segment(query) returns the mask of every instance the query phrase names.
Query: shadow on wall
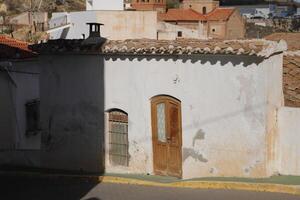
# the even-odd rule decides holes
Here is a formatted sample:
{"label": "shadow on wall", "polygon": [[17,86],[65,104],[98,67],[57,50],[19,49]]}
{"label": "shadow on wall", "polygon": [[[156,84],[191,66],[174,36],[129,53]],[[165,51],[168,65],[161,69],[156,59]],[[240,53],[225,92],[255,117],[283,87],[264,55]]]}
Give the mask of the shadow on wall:
{"label": "shadow on wall", "polygon": [[73,171],[77,171],[83,173],[104,173],[104,161],[104,101],[104,58],[98,55],[53,55],[42,59],[42,63],[48,63],[42,68],[40,85],[41,91],[41,108],[42,140],[41,167],[49,169],[60,169]]}
{"label": "shadow on wall", "polygon": [[66,199],[75,200],[81,199],[88,200],[102,200],[98,198],[91,198],[85,199],[84,197],[96,186],[101,183],[97,180],[78,178],[47,178],[29,177],[5,176],[1,176],[0,184],[1,190],[1,199],[20,199],[43,200],[68,200]]}
{"label": "shadow on wall", "polygon": [[237,66],[241,64],[245,67],[247,67],[252,64],[256,64],[257,65],[263,62],[264,58],[255,56],[255,55],[250,56],[248,55],[217,55],[219,56],[209,54],[193,55],[164,55],[164,54],[160,56],[158,55],[152,56],[154,55],[146,55],[148,56],[140,55],[130,56],[126,55],[122,56],[123,55],[113,56],[106,56],[105,59],[108,60],[110,59],[115,60],[119,59],[124,60],[128,59],[131,61],[135,59],[139,61],[143,60],[145,59],[149,61],[154,59],[160,61],[158,60],[162,60],[166,61],[171,59],[172,61],[182,60],[184,64],[188,61],[192,62],[190,63],[195,63],[200,61],[201,64],[204,64],[208,62],[212,65],[216,65],[219,61],[222,66],[223,66],[231,62],[233,66]]}

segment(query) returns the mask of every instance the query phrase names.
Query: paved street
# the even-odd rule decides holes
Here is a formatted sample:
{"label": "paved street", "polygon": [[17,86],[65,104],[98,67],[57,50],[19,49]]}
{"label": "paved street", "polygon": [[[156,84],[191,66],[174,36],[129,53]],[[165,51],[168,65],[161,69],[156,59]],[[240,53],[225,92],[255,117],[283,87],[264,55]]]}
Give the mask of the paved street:
{"label": "paved street", "polygon": [[275,200],[293,200],[300,199],[300,197],[291,195],[271,193],[262,193],[242,191],[210,190],[179,189],[177,188],[164,188],[124,185],[98,183],[95,181],[71,179],[67,180],[55,179],[35,179],[23,178],[1,177],[1,194],[0,199],[7,200],[80,200],[78,199],[87,200],[155,200],[217,200],[268,200],[266,199]]}

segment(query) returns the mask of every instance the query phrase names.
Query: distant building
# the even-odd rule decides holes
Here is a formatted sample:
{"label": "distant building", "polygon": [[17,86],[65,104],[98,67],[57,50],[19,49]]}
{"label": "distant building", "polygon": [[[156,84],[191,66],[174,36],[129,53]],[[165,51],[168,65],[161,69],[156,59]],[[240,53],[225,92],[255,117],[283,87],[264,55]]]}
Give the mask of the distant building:
{"label": "distant building", "polygon": [[202,14],[206,14],[212,11],[216,8],[219,7],[219,1],[215,0],[182,0],[181,3],[180,8],[185,9],[192,9]]}
{"label": "distant building", "polygon": [[238,10],[233,8],[217,8],[205,15],[198,12],[192,9],[169,9],[167,13],[163,13],[158,15],[159,22],[158,39],[166,39],[187,38],[210,39],[233,39],[244,38],[245,32],[245,23]]}
{"label": "distant building", "polygon": [[123,10],[123,6],[124,6],[123,0],[86,0],[86,10]]}
{"label": "distant building", "polygon": [[28,12],[24,12],[16,16],[10,18],[9,20],[9,24],[17,26],[30,26],[34,27],[40,31],[45,31],[48,27],[48,13],[46,12],[36,12],[26,11]]}
{"label": "distant building", "polygon": [[50,39],[81,39],[86,37],[90,34],[86,23],[91,22],[96,22],[105,24],[101,29],[102,36],[111,39],[115,40],[126,39],[142,39],[140,38],[157,39],[157,13],[154,11],[119,11],[97,10],[92,11],[72,12],[68,13],[64,12],[58,13],[53,13],[52,18],[49,23],[50,28],[48,32],[50,36]]}
{"label": "distant building", "polygon": [[167,0],[132,0],[131,3],[132,8],[136,10],[145,11],[154,10],[160,12],[166,12]]}

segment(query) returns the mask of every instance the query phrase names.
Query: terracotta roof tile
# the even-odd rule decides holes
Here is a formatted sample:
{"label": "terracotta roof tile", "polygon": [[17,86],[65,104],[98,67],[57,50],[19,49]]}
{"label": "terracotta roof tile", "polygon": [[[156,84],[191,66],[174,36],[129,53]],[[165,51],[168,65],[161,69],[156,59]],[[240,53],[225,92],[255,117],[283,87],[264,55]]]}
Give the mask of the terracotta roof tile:
{"label": "terracotta roof tile", "polygon": [[233,8],[217,8],[215,9],[211,12],[206,15],[205,16],[208,21],[218,21],[220,20],[227,21],[234,12],[236,10]]}
{"label": "terracotta roof tile", "polygon": [[235,8],[220,8],[220,7],[215,9],[209,13],[205,15],[202,14],[192,9],[169,9],[167,13],[158,13],[158,19],[161,21],[217,21],[221,20],[225,21],[228,20],[235,10]]}
{"label": "terracotta roof tile", "polygon": [[24,50],[25,51],[29,51],[31,52],[30,48],[29,50],[28,47],[29,43],[19,40],[17,40],[13,38],[3,35],[0,35],[0,44],[6,45],[12,47]]}
{"label": "terracotta roof tile", "polygon": [[134,40],[108,40],[101,46],[86,46],[82,45],[83,40],[50,40],[46,43],[43,43],[31,46],[37,52],[54,54],[67,52],[80,53],[86,53],[97,52],[106,54],[127,55],[176,55],[187,54],[185,55],[194,54],[222,54],[245,55],[255,55],[261,57],[268,57],[276,53],[285,51],[287,47],[286,43],[283,41],[278,42],[280,43],[264,40],[229,40],[225,41],[217,40],[205,40],[191,39],[169,40],[136,39]]}
{"label": "terracotta roof tile", "polygon": [[168,13],[159,13],[158,15],[158,19],[162,21],[196,21],[205,20],[205,19],[204,15],[199,13],[196,11],[192,9],[170,9],[166,12]]}
{"label": "terracotta roof tile", "polygon": [[36,52],[35,54],[32,50],[28,49],[29,43],[23,41],[17,40],[8,36],[2,35],[0,35],[0,59],[13,59],[30,58],[36,56]]}

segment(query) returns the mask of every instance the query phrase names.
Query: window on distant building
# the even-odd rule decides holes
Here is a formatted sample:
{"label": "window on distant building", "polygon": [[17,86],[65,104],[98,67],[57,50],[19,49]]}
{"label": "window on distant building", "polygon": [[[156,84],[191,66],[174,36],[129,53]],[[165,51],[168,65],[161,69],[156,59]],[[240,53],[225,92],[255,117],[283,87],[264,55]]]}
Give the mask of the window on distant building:
{"label": "window on distant building", "polygon": [[182,31],[178,31],[177,33],[177,37],[182,37]]}
{"label": "window on distant building", "polygon": [[202,9],[202,13],[205,14],[206,14],[207,10],[206,11],[206,7],[203,7]]}
{"label": "window on distant building", "polygon": [[109,159],[111,164],[113,165],[117,165],[128,166],[129,159],[128,146],[128,114],[121,110],[111,110],[109,113],[109,118],[108,116],[109,124]]}
{"label": "window on distant building", "polygon": [[29,102],[25,105],[26,107],[26,135],[36,135],[40,130],[40,101],[36,99],[30,102]]}

